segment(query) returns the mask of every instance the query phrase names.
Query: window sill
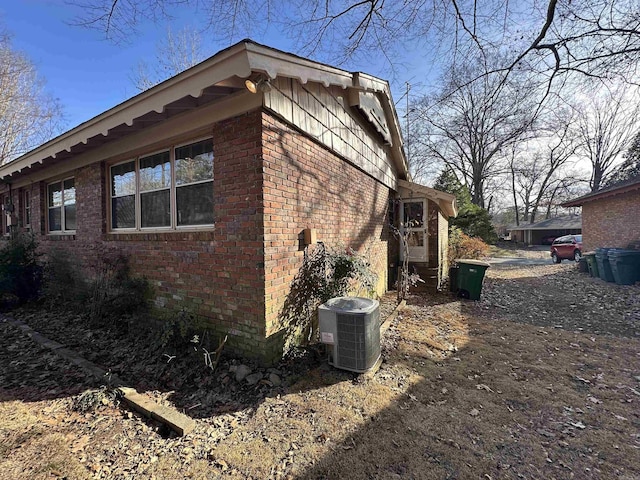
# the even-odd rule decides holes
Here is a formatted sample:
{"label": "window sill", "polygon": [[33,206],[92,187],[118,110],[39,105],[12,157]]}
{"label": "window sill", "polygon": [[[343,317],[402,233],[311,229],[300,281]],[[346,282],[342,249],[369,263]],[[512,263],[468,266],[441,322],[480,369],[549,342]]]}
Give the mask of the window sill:
{"label": "window sill", "polygon": [[104,240],[109,241],[209,241],[213,240],[215,227],[209,227],[206,229],[194,229],[148,232],[150,231],[124,231],[120,232],[116,231],[109,232],[104,235]]}
{"label": "window sill", "polygon": [[62,241],[75,240],[76,236],[75,232],[71,233],[71,232],[58,233],[54,232],[48,232],[46,236],[47,236],[47,240],[56,241]]}

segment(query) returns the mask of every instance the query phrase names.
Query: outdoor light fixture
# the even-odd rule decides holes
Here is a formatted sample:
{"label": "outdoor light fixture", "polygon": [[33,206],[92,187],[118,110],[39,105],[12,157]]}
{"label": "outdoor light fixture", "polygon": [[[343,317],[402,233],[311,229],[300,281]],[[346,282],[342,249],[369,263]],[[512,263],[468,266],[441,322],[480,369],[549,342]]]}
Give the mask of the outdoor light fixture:
{"label": "outdoor light fixture", "polygon": [[259,76],[251,77],[245,80],[245,85],[248,90],[252,93],[258,93],[259,91],[264,93],[270,91],[272,87],[269,81],[269,79],[262,75],[257,75]]}

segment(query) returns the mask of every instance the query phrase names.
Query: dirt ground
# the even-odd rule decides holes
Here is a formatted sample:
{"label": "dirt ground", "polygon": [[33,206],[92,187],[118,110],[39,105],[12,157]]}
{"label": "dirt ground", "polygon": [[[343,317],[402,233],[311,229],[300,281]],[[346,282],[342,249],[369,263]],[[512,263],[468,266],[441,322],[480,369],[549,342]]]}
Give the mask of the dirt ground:
{"label": "dirt ground", "polygon": [[[195,431],[181,439],[107,399],[83,414],[72,407],[81,392],[100,385],[38,346],[6,322],[0,324],[0,479],[81,479],[272,478],[311,479],[640,479],[640,286],[616,286],[578,273],[573,264],[489,268],[480,302],[460,300],[445,293],[412,297],[383,338],[383,365],[373,377],[335,370],[311,350],[287,360],[273,370],[282,380],[281,386],[265,380],[251,386],[232,377],[239,360],[224,359],[215,374],[168,364],[159,351],[132,347],[129,337],[83,329],[80,319],[36,310],[20,310],[13,314],[51,338],[72,345],[105,368],[111,368],[157,401],[169,403],[197,419]],[[395,295],[384,299],[386,312]]]}

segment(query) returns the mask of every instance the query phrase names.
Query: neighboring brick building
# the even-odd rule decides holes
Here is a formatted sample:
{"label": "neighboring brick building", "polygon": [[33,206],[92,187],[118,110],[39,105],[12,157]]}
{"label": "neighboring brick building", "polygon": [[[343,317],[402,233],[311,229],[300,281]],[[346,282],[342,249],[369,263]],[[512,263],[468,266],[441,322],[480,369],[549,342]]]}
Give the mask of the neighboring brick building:
{"label": "neighboring brick building", "polygon": [[625,248],[630,244],[640,242],[640,178],[635,178],[619,184],[578,198],[562,205],[566,207],[582,206],[583,247],[585,251],[593,250],[599,247],[616,247]]}
{"label": "neighboring brick building", "polygon": [[410,183],[398,120],[387,82],[364,74],[347,72],[244,40],[190,69],[84,123],[10,163],[0,167],[1,193],[7,215],[1,215],[5,234],[12,229],[34,231],[45,253],[67,250],[86,265],[100,249],[108,248],[129,254],[134,274],[146,276],[152,283],[157,308],[187,309],[205,317],[215,332],[229,335],[229,348],[269,361],[280,354],[281,342],[279,315],[305,253],[303,230],[314,229],[318,240],[331,247],[344,246],[368,255],[379,277],[378,294],[386,290],[389,268],[397,265],[395,241],[388,228],[389,205],[399,198],[400,186],[425,204],[411,214],[422,219],[422,212],[434,212],[438,219],[431,229],[415,230],[417,260],[438,270],[447,239],[441,224],[455,212],[455,197]]}

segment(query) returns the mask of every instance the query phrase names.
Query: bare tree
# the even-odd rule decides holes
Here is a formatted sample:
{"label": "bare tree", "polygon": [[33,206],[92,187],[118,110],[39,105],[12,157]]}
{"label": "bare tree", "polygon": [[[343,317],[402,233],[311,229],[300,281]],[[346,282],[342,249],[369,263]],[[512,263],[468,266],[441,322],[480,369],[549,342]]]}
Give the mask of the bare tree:
{"label": "bare tree", "polygon": [[[518,145],[518,149],[513,150],[509,166],[514,204],[516,215],[516,225],[520,224],[520,211],[524,222],[535,223],[539,211],[552,203],[559,187],[573,183],[569,180],[579,181],[568,174],[565,169],[573,163],[577,146],[571,127],[573,120],[570,112],[560,112],[555,119],[550,119],[548,115],[545,122],[547,126],[546,132],[539,130],[535,139],[528,145]],[[546,214],[550,212],[549,208],[545,208]]]}
{"label": "bare tree", "polygon": [[636,0],[533,0],[529,2],[504,2],[500,0],[419,0],[408,2],[394,2],[378,0],[267,0],[258,3],[241,0],[72,0],[81,10],[75,23],[104,30],[108,37],[121,40],[129,37],[141,20],[169,17],[178,8],[192,7],[214,34],[231,38],[262,30],[275,21],[284,23],[291,34],[297,38],[302,53],[329,52],[335,61],[337,56],[343,59],[358,53],[375,51],[384,56],[392,63],[407,42],[421,42],[431,50],[441,45],[440,53],[451,52],[451,57],[462,63],[497,49],[510,52],[501,68],[509,71],[525,68],[544,74],[550,79],[562,73],[577,73],[601,77],[620,76],[626,78],[635,75],[640,53],[640,15]]}
{"label": "bare tree", "polygon": [[624,161],[615,168],[608,180],[607,186],[609,186],[629,180],[640,178],[640,133],[635,135],[635,136],[628,150],[624,155]]}
{"label": "bare tree", "polygon": [[198,30],[186,27],[177,33],[173,33],[171,29],[167,29],[167,37],[157,44],[155,58],[151,63],[141,60],[132,76],[132,82],[138,91],[144,91],[173,76],[197,64],[206,58]]}
{"label": "bare tree", "polygon": [[0,165],[7,163],[52,137],[61,130],[61,108],[58,101],[45,93],[43,80],[39,76],[35,67],[26,56],[12,48],[10,35],[0,32]]}
{"label": "bare tree", "polygon": [[526,140],[536,118],[536,95],[533,89],[528,88],[524,76],[517,82],[507,80],[500,74],[488,75],[477,81],[469,82],[484,66],[480,65],[454,68],[445,78],[443,91],[433,98],[428,98],[416,107],[425,126],[425,132],[421,139],[421,148],[427,151],[422,160],[449,165],[468,187],[474,204],[488,209],[488,197],[485,190],[492,179],[506,172],[507,168],[506,155],[513,145]]}
{"label": "bare tree", "polygon": [[637,119],[640,112],[640,104],[637,91],[631,95],[627,89],[619,88],[615,90],[606,90],[600,95],[590,97],[578,110],[580,115],[576,127],[579,143],[578,152],[591,162],[591,170],[590,189],[595,192],[607,181],[614,168],[622,160],[622,155],[631,145],[634,138],[640,131],[640,123]]}

